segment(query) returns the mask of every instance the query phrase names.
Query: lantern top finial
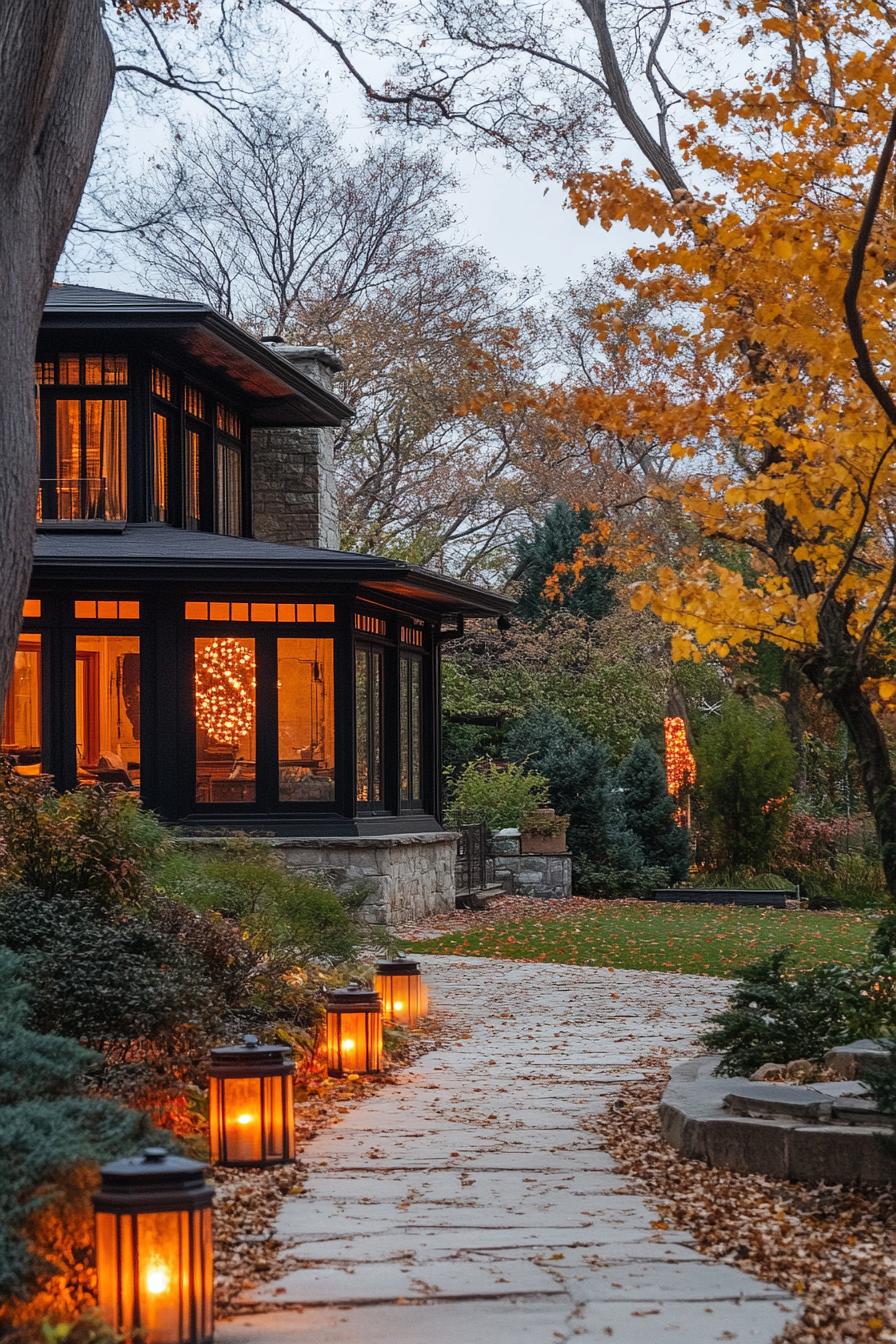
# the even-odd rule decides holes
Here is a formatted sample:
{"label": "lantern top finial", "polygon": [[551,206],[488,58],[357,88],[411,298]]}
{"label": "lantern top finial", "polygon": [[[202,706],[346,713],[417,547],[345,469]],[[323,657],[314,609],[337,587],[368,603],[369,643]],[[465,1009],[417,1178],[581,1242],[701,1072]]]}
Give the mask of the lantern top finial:
{"label": "lantern top finial", "polygon": [[419,963],[409,958],[406,953],[401,952],[395,960],[379,962],[377,968],[378,974],[383,976],[396,975],[414,976],[420,974],[420,968]]}

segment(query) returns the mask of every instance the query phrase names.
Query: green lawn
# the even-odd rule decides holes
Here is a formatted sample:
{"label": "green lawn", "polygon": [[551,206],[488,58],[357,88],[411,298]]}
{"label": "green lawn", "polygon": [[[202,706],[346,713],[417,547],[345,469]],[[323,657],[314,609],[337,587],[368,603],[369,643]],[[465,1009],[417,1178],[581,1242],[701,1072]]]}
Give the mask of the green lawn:
{"label": "green lawn", "polygon": [[794,964],[806,967],[824,961],[854,962],[864,951],[879,916],[866,912],[839,913],[603,901],[594,901],[570,914],[551,917],[547,901],[544,917],[495,922],[412,944],[414,952],[441,953],[624,968],[730,976],[740,967],[782,945],[792,944],[795,952]]}

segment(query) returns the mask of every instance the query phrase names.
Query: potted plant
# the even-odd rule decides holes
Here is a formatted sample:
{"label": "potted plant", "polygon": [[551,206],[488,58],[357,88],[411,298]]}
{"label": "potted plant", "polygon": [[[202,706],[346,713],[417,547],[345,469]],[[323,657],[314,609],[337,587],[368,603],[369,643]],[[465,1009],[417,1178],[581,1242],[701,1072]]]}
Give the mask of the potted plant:
{"label": "potted plant", "polygon": [[521,828],[521,853],[526,854],[566,854],[566,834],[570,817],[557,814],[552,806],[542,805],[526,817]]}

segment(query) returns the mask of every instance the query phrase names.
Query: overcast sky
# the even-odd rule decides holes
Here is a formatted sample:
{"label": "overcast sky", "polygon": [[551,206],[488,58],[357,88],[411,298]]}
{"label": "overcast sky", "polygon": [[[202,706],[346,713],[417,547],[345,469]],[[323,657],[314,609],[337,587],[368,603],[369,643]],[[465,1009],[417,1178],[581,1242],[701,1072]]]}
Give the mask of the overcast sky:
{"label": "overcast sky", "polygon": [[[465,240],[488,249],[501,266],[518,274],[540,271],[546,288],[557,289],[597,258],[622,253],[634,235],[622,227],[608,235],[595,223],[583,228],[568,208],[561,188],[534,181],[530,173],[521,168],[508,169],[496,159],[443,147],[460,182],[456,203],[459,226]],[[285,41],[296,37],[294,23],[284,33],[284,58],[279,75],[285,90],[325,79],[328,114],[344,123],[346,139],[358,144],[371,134],[357,84],[333,70],[322,54],[302,49],[302,70],[293,69]],[[126,117],[114,103],[104,131],[133,165],[164,142],[168,130],[165,120],[135,119],[131,108]],[[79,253],[76,266],[67,258],[60,266],[59,279],[138,290],[145,287],[125,263],[106,267],[92,262],[86,270],[84,256]],[[162,93],[154,101],[165,113],[183,124],[205,119],[208,113],[196,100]]]}

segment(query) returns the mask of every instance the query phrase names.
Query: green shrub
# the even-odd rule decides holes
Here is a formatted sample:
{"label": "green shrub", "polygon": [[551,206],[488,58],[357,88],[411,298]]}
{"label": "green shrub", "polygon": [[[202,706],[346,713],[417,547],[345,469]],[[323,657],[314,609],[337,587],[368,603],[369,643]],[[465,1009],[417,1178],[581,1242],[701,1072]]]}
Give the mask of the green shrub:
{"label": "green shrub", "polygon": [[713,1026],[702,1036],[702,1042],[711,1052],[723,1055],[718,1073],[748,1076],[766,1062],[786,1063],[799,1057],[818,1061],[827,1049],[850,1039],[847,970],[828,964],[798,973],[788,971],[790,949],[784,947],[741,971],[725,1008],[712,1019]]}
{"label": "green shrub", "polygon": [[[515,543],[517,570],[523,577],[516,614],[525,621],[537,621],[557,607],[545,594],[545,585],[559,563],[571,564],[584,534],[595,524],[596,517],[587,507],[573,508],[563,500],[553,504],[530,536],[518,538]],[[616,602],[611,585],[614,572],[610,566],[595,564],[576,577],[571,572],[558,576],[565,609],[595,620],[603,618]]]}
{"label": "green shrub", "polygon": [[[105,1100],[78,1095],[83,1074],[102,1062],[71,1039],[31,1032],[25,1025],[28,1008],[25,989],[15,956],[0,948],[0,1146],[0,1324],[14,1323],[31,1298],[50,1292],[51,1281],[58,1277],[63,1308],[71,1304],[65,1299],[68,1265],[56,1257],[90,1245],[89,1193],[96,1164],[135,1150],[159,1138],[144,1117]],[[60,1225],[66,1231],[63,1239],[56,1236]]]}
{"label": "green shrub", "polygon": [[713,1024],[701,1039],[708,1048],[723,1055],[718,1073],[749,1075],[765,1062],[786,1063],[799,1057],[818,1061],[829,1048],[859,1038],[896,1039],[896,962],[880,958],[880,949],[873,945],[868,959],[853,968],[830,962],[802,972],[789,967],[790,949],[783,948],[741,971],[725,1008],[712,1019]]}
{"label": "green shrub", "polygon": [[606,750],[593,742],[569,720],[552,710],[536,710],[515,724],[508,735],[506,747],[509,756],[525,766],[532,767],[548,779],[551,805],[560,813],[571,817],[567,841],[573,856],[574,888],[583,895],[616,896],[628,894],[649,885],[662,884],[666,876],[659,870],[647,868],[639,841],[628,827],[621,807],[619,787]]}
{"label": "green shrub", "polygon": [[835,855],[827,867],[803,872],[800,877],[801,891],[811,909],[854,909],[877,908],[889,904],[890,896],[880,862],[859,853]]}
{"label": "green shrub", "polygon": [[193,915],[172,928],[172,911],[162,897],[152,917],[120,911],[113,916],[85,898],[81,903],[66,896],[47,896],[18,886],[0,892],[0,943],[20,956],[21,971],[29,986],[32,1027],[99,1043],[144,1038],[162,1041],[184,1026],[208,1029],[222,1016],[224,1001],[221,984],[216,984],[190,936],[201,922]]}
{"label": "green shrub", "polygon": [[641,739],[622,763],[617,774],[625,817],[629,828],[639,841],[647,863],[665,872],[664,881],[680,882],[687,876],[690,857],[690,842],[687,830],[677,824],[675,818],[676,802],[668,793],[663,763],[648,741]]}
{"label": "green shrub", "polygon": [[288,871],[268,845],[237,836],[209,854],[184,849],[169,858],[159,883],[171,895],[202,915],[217,915],[239,927],[259,953],[301,964],[316,963],[331,967],[356,960],[367,943],[379,941],[375,929],[360,920],[358,912],[367,895],[362,885],[340,894],[320,878]]}
{"label": "green shrub", "polygon": [[482,823],[491,831],[511,827],[522,828],[527,818],[541,805],[549,802],[548,781],[542,774],[527,770],[517,763],[499,765],[493,761],[479,760],[467,764],[453,785],[450,803],[446,812],[446,825],[455,826]]}
{"label": "green shrub", "polygon": [[717,719],[704,731],[697,748],[697,796],[701,833],[713,867],[767,868],[769,860],[786,827],[796,768],[796,755],[781,716],[759,711],[737,696],[728,696]]}
{"label": "green shrub", "polygon": [[172,840],[156,818],[130,793],[93,787],[56,795],[44,778],[26,779],[15,774],[8,759],[0,757],[0,833],[3,839],[0,854],[0,879],[46,894],[75,896],[87,892],[95,903],[110,909],[122,904],[134,905],[151,900],[152,877],[170,848]]}

